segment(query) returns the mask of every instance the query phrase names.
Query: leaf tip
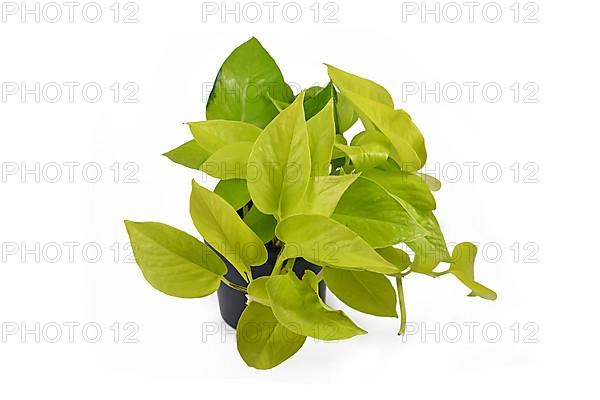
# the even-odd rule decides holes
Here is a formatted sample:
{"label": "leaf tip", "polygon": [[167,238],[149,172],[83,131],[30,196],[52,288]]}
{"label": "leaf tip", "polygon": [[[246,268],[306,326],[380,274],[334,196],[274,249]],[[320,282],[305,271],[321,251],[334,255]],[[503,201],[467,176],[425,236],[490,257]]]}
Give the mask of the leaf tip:
{"label": "leaf tip", "polygon": [[304,90],[300,92],[294,101],[295,103],[296,101],[300,104],[303,110],[303,104],[306,91]]}
{"label": "leaf tip", "polygon": [[484,293],[478,292],[473,291],[466,296],[471,297],[480,297],[486,300],[494,301],[497,300],[497,293],[489,288],[485,288],[488,290]]}

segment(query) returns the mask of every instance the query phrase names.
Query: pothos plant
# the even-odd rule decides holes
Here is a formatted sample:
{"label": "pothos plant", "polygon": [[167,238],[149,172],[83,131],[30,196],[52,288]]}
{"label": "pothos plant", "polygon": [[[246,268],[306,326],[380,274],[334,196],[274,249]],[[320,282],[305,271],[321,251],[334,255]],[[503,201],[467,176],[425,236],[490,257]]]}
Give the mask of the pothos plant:
{"label": "pothos plant", "polygon": [[[340,340],[367,333],[341,311],[330,308],[318,297],[317,285],[322,279],[339,300],[358,311],[382,317],[400,317],[400,335],[405,331],[406,315],[402,282],[412,273],[435,277],[451,274],[470,289],[470,295],[494,300],[497,294],[474,280],[475,244],[459,243],[450,254],[434,213],[436,202],[432,193],[440,189],[440,181],[418,171],[424,166],[427,155],[423,136],[407,112],[395,108],[391,94],[379,84],[326,64],[330,82],[323,87],[311,87],[295,96],[275,62],[254,37],[233,51],[220,68],[206,107],[206,121],[188,123],[193,139],[165,154],[170,160],[220,179],[213,192],[192,181],[190,212],[194,224],[205,242],[168,225],[155,222],[125,222],[137,262],[149,284],[166,294],[184,298],[204,297],[213,293],[223,284],[247,294],[248,301],[237,327],[237,347],[245,363],[258,369],[271,369],[299,351],[307,336],[325,340]],[[252,269],[267,262],[267,247],[279,252],[270,276],[253,277]],[[308,269],[300,279],[291,269],[299,256],[323,269],[316,275]],[[246,285],[235,284],[226,279],[226,259],[246,281]],[[364,129],[351,139],[343,135],[359,120]],[[413,255],[394,246],[402,243]],[[438,271],[441,262],[450,266]]]}

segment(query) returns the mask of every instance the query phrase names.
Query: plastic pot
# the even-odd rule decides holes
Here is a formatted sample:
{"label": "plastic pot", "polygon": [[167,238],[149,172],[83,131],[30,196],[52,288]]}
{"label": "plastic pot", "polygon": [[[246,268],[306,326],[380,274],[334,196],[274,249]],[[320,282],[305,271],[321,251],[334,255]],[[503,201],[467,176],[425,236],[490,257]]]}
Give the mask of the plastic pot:
{"label": "plastic pot", "polygon": [[[236,328],[240,317],[246,306],[247,298],[245,294],[222,283],[217,292],[220,312],[223,319],[231,328]],[[279,250],[267,244],[268,258],[266,263],[260,266],[251,267],[253,278],[269,275],[273,270]],[[297,276],[301,278],[305,270],[309,269],[316,274],[321,270],[321,267],[315,265],[301,258],[297,258],[293,269]],[[219,254],[225,263],[228,270],[225,276],[228,280],[238,285],[246,287],[247,285],[239,273],[224,257]],[[322,280],[319,284],[319,295],[324,302],[326,294],[326,288],[325,284]]]}

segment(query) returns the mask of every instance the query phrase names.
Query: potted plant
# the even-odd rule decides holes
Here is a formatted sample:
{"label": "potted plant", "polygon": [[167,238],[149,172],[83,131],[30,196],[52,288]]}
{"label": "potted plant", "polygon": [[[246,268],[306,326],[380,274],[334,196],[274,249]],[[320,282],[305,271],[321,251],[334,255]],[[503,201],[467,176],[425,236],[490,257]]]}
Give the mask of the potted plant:
{"label": "potted plant", "polygon": [[[406,111],[395,109],[392,98],[385,87],[327,64],[330,81],[325,87],[311,87],[295,96],[274,61],[254,37],[233,51],[220,68],[206,107],[206,121],[188,123],[193,139],[165,154],[170,160],[220,179],[213,192],[192,181],[190,215],[204,242],[175,228],[156,222],[125,222],[137,262],[149,283],[163,293],[184,298],[204,297],[218,291],[222,317],[237,330],[237,347],[246,364],[264,370],[278,365],[298,351],[308,336],[324,340],[340,340],[367,333],[342,311],[331,309],[324,301],[324,283],[339,300],[358,311],[381,317],[399,317],[401,335],[407,323],[402,281],[413,272],[435,277],[451,273],[471,290],[469,295],[494,300],[497,294],[474,280],[473,266],[477,248],[472,243],[459,243],[450,254],[433,211],[437,206],[432,193],[440,188],[440,181],[419,171],[426,162],[425,142],[421,133]],[[359,120],[365,129],[349,141],[343,134]],[[414,255],[393,246],[404,243]],[[449,263],[449,268],[438,272],[439,263]]]}

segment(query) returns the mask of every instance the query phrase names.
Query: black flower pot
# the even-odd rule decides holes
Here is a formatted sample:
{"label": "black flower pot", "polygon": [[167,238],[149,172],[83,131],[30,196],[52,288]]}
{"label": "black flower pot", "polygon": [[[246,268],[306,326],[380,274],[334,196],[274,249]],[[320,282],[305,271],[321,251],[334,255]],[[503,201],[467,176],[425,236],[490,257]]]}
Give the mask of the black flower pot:
{"label": "black flower pot", "polygon": [[[247,298],[245,294],[222,283],[217,292],[221,316],[226,323],[233,328],[236,328],[240,317],[246,306]],[[267,244],[268,259],[265,264],[251,268],[253,278],[270,275],[274,267],[279,249]],[[225,276],[229,281],[246,288],[247,284],[236,269],[224,257],[219,254],[225,263],[228,270]],[[322,268],[297,257],[293,269],[297,276],[301,278],[305,270],[310,270],[317,274]],[[319,295],[324,302],[326,294],[326,288],[325,284],[322,280],[319,284]]]}

